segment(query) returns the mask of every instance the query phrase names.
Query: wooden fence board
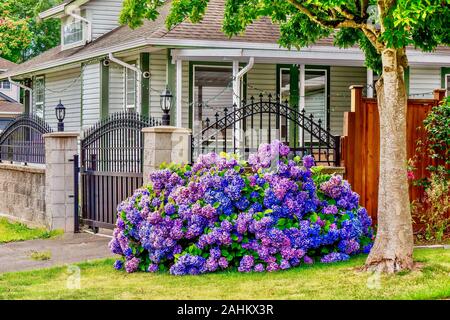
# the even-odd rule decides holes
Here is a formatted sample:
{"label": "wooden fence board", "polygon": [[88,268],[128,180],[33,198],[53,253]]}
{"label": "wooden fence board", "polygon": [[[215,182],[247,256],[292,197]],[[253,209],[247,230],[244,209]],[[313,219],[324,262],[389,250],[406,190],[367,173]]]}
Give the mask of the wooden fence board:
{"label": "wooden fence board", "polygon": [[[352,93],[352,97],[357,97],[352,102],[352,111],[344,114],[344,135],[341,140],[342,152],[342,164],[345,168],[346,178],[352,186],[353,190],[360,194],[360,204],[365,207],[375,224],[377,220],[379,174],[379,133],[380,135],[378,109],[376,100],[362,97],[362,93]],[[408,158],[412,158],[417,155],[415,178],[421,178],[426,177],[427,172],[426,168],[431,164],[436,165],[436,161],[432,161],[424,154],[416,154],[417,140],[425,138],[425,131],[423,127],[423,121],[434,106],[439,105],[439,99],[409,99],[407,111],[407,150]],[[423,199],[424,192],[423,188],[410,185],[409,191],[411,201]],[[363,90],[359,87],[355,87],[351,90]]]}

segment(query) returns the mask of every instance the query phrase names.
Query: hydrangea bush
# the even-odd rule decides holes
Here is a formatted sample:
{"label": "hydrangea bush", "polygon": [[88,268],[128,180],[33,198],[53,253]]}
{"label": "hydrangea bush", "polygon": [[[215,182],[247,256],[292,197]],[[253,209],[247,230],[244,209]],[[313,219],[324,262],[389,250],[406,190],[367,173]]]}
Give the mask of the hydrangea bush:
{"label": "hydrangea bush", "polygon": [[346,260],[352,255],[369,251],[372,245],[373,231],[370,218],[365,209],[358,205],[359,197],[339,175],[325,175],[314,169],[314,157],[288,159],[289,148],[277,141],[261,145],[257,153],[249,157],[248,162],[240,161],[233,155],[212,153],[200,156],[194,165],[166,165],[161,170],[151,173],[149,185],[136,191],[133,196],[118,205],[118,216],[113,238],[110,244],[111,251],[123,257],[114,264],[115,269],[124,269],[128,272],[143,271],[151,272],[168,271],[174,275],[199,274],[233,268],[241,272],[261,272],[292,268],[303,263],[310,264],[319,261],[326,263]]}

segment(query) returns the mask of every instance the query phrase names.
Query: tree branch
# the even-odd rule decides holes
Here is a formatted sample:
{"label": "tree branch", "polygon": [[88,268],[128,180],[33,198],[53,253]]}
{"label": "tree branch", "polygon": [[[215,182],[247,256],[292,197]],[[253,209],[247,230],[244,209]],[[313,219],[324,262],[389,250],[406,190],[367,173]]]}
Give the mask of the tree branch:
{"label": "tree branch", "polygon": [[[364,23],[357,22],[354,20],[355,16],[348,12],[338,6],[334,7],[334,10],[346,18],[341,21],[338,20],[332,21],[320,19],[312,12],[306,7],[301,4],[295,0],[286,0],[293,5],[301,12],[308,16],[310,20],[326,28],[331,28],[335,29],[340,28],[349,28],[358,29],[362,30],[365,35],[371,42],[376,50],[381,53],[384,47],[378,40],[379,33],[374,26]],[[381,2],[384,0],[379,0],[377,1]]]}
{"label": "tree branch", "polygon": [[352,20],[354,20],[354,15],[348,12],[344,9],[338,6],[334,7],[334,9],[347,19]]}

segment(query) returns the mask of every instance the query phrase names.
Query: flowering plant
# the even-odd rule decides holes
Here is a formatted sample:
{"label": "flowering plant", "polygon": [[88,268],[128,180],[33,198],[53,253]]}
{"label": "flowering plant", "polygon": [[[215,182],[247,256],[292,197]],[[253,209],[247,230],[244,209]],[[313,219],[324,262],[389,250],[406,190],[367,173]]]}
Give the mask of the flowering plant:
{"label": "flowering plant", "polygon": [[151,183],[120,204],[114,236],[110,244],[111,251],[122,256],[115,264],[116,269],[125,268],[126,272],[143,271],[153,272],[167,270],[173,275],[198,274],[236,267],[239,272],[251,272],[273,271],[295,267],[302,263],[310,264],[317,260],[326,263],[345,260],[351,255],[369,251],[372,245],[373,233],[371,221],[365,209],[358,205],[359,197],[340,176],[313,173],[314,157],[288,159],[289,148],[276,140],[270,144],[262,144],[257,153],[249,158],[249,162],[240,161],[233,155],[212,153],[200,156],[194,165],[167,165],[150,174]]}

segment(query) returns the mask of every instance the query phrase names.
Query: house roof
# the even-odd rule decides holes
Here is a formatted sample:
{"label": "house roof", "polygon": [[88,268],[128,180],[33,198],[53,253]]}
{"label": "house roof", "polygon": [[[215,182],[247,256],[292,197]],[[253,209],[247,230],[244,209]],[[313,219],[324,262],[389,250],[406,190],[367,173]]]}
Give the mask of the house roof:
{"label": "house roof", "polygon": [[[160,9],[160,14],[155,21],[146,20],[141,27],[133,30],[127,26],[120,26],[89,43],[84,46],[61,51],[60,46],[51,49],[34,58],[14,67],[1,77],[20,75],[74,62],[78,62],[92,58],[103,56],[110,52],[118,52],[150,45],[158,45],[197,46],[200,41],[208,43],[208,47],[219,47],[226,42],[240,43],[237,48],[244,48],[248,45],[252,48],[265,49],[264,45],[277,49],[280,32],[278,25],[274,24],[267,18],[262,18],[249,25],[243,34],[230,38],[222,32],[223,13],[225,0],[210,0],[206,12],[202,21],[196,24],[187,21],[183,22],[168,30],[164,24],[171,7],[171,1],[167,1]],[[334,46],[332,37],[318,40],[314,46]],[[450,47],[438,47],[434,53],[450,55]],[[70,3],[72,0],[68,0],[64,3]]]}
{"label": "house roof", "polygon": [[17,64],[14,63],[6,59],[0,57],[0,71],[3,70],[7,70],[16,66]]}
{"label": "house roof", "polygon": [[11,102],[0,100],[0,114],[10,113],[11,114],[18,114],[23,113],[24,109],[23,105],[19,103],[15,102]]}
{"label": "house roof", "polygon": [[0,101],[5,101],[14,103],[18,102],[16,100],[1,92],[0,93]]}
{"label": "house roof", "polygon": [[6,95],[0,92],[0,114],[10,113],[13,114],[22,113],[24,108],[23,109],[23,105]]}

